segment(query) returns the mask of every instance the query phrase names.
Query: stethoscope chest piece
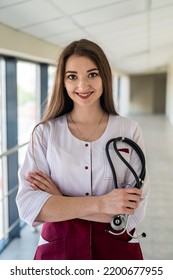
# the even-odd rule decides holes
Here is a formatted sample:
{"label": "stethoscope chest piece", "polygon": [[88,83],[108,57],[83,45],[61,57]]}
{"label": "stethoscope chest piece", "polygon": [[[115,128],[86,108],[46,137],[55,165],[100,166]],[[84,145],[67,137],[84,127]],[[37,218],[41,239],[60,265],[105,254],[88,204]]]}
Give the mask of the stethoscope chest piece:
{"label": "stethoscope chest piece", "polygon": [[113,229],[119,231],[117,230],[121,230],[125,228],[126,226],[126,224],[127,220],[125,215],[116,215],[118,216],[114,216],[111,221],[111,226]]}

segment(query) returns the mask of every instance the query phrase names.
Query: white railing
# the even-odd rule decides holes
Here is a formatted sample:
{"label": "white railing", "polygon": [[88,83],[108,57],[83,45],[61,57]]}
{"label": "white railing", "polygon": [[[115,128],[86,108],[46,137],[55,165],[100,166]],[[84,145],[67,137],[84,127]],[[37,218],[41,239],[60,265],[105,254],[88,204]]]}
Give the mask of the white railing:
{"label": "white railing", "polygon": [[[9,233],[13,228],[15,228],[18,223],[19,223],[20,219],[19,218],[11,224],[11,226],[7,228],[5,225],[5,223],[4,219],[0,220],[0,227],[2,232],[0,234],[0,241],[2,241]],[[0,160],[5,157],[6,157],[11,154],[12,154],[17,151],[21,148],[27,145],[30,142],[26,142],[20,145],[17,145],[7,150],[1,154],[0,155]],[[0,201],[3,205],[4,208],[4,203],[2,202],[8,198],[12,193],[17,191],[18,187],[18,186],[19,185],[15,186],[10,190],[8,190],[5,194],[3,187],[1,190],[1,196]],[[0,251],[4,249],[3,245]],[[2,163],[3,165],[3,162]]]}
{"label": "white railing", "polygon": [[9,149],[5,152],[1,154],[0,155],[0,159],[5,156],[7,156],[13,153],[18,150],[22,147],[28,144],[30,142],[26,142],[20,145],[17,145]]}

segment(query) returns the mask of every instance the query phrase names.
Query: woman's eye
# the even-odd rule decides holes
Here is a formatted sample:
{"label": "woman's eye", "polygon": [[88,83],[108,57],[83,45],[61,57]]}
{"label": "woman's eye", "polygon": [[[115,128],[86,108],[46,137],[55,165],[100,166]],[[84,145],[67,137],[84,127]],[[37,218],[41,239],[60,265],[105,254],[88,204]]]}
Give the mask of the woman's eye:
{"label": "woman's eye", "polygon": [[77,78],[76,75],[72,74],[70,74],[70,76],[69,74],[67,78],[71,80],[75,80]]}
{"label": "woman's eye", "polygon": [[90,73],[88,76],[90,77],[88,78],[93,78],[98,76],[99,74],[95,72]]}

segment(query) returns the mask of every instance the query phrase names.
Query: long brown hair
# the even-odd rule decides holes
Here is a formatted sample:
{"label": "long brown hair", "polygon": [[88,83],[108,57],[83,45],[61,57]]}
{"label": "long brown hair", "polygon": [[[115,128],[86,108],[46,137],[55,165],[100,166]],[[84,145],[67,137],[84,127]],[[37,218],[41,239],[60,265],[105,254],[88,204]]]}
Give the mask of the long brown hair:
{"label": "long brown hair", "polygon": [[73,102],[68,95],[65,87],[64,86],[64,78],[66,62],[68,58],[72,55],[85,56],[91,59],[97,66],[102,80],[103,86],[103,93],[100,100],[101,104],[103,110],[110,114],[116,115],[117,113],[114,106],[112,84],[112,75],[110,66],[106,56],[102,49],[95,43],[86,39],[81,39],[81,40],[73,42],[66,46],[62,52],[59,58],[53,88],[50,100],[47,104],[44,114],[43,114],[41,122],[45,122],[49,120],[70,112],[73,108]]}

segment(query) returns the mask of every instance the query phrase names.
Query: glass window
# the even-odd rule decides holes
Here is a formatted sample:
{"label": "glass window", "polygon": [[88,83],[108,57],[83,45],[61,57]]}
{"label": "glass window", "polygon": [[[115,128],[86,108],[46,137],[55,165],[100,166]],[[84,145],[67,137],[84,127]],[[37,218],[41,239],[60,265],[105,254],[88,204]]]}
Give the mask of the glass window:
{"label": "glass window", "polygon": [[[0,240],[2,239],[3,235],[3,205],[2,201],[3,197],[2,182],[2,160],[0,157]],[[2,149],[3,151],[2,146],[2,61],[0,58],[0,156],[2,153]]]}
{"label": "glass window", "polygon": [[[35,125],[39,122],[40,118],[41,109],[40,102],[40,69],[39,64],[25,61],[17,61],[17,112],[18,116],[17,117],[18,121],[17,125],[18,129],[18,145],[22,145],[28,142],[33,129]],[[8,198],[9,198],[7,182],[7,157],[1,155],[7,150],[6,143],[6,100],[5,77],[5,60],[0,58],[0,156],[0,222],[0,252],[3,247],[8,241],[9,224],[8,205]],[[48,66],[48,94],[51,94],[55,74],[56,66]],[[25,156],[27,145],[26,145],[18,150],[18,155],[19,169],[22,164]]]}
{"label": "glass window", "polygon": [[[40,103],[39,72],[39,67],[37,64],[24,61],[17,61],[17,88],[18,110],[18,144],[20,145],[25,143],[29,141],[31,133],[34,127],[38,122],[40,118]],[[19,161],[19,168],[23,162],[27,146],[22,147],[24,148],[20,148],[18,155]]]}
{"label": "glass window", "polygon": [[21,144],[28,141],[29,139],[30,134],[34,126],[39,120],[40,114],[39,101],[40,93],[38,80],[38,65],[32,63],[20,61],[18,61],[17,64],[17,81],[18,115],[18,143]]}
{"label": "glass window", "polygon": [[56,71],[56,67],[52,65],[49,65],[48,68],[48,95],[50,96],[52,92],[54,82]]}
{"label": "glass window", "polygon": [[7,172],[7,167],[6,156],[2,156],[2,155],[6,150],[6,112],[5,107],[6,109],[5,98],[5,63],[3,59],[0,59],[0,156],[0,207],[0,251],[1,249],[1,241],[5,236],[7,232],[8,226],[8,206],[7,199],[8,195],[7,180],[6,176]]}

